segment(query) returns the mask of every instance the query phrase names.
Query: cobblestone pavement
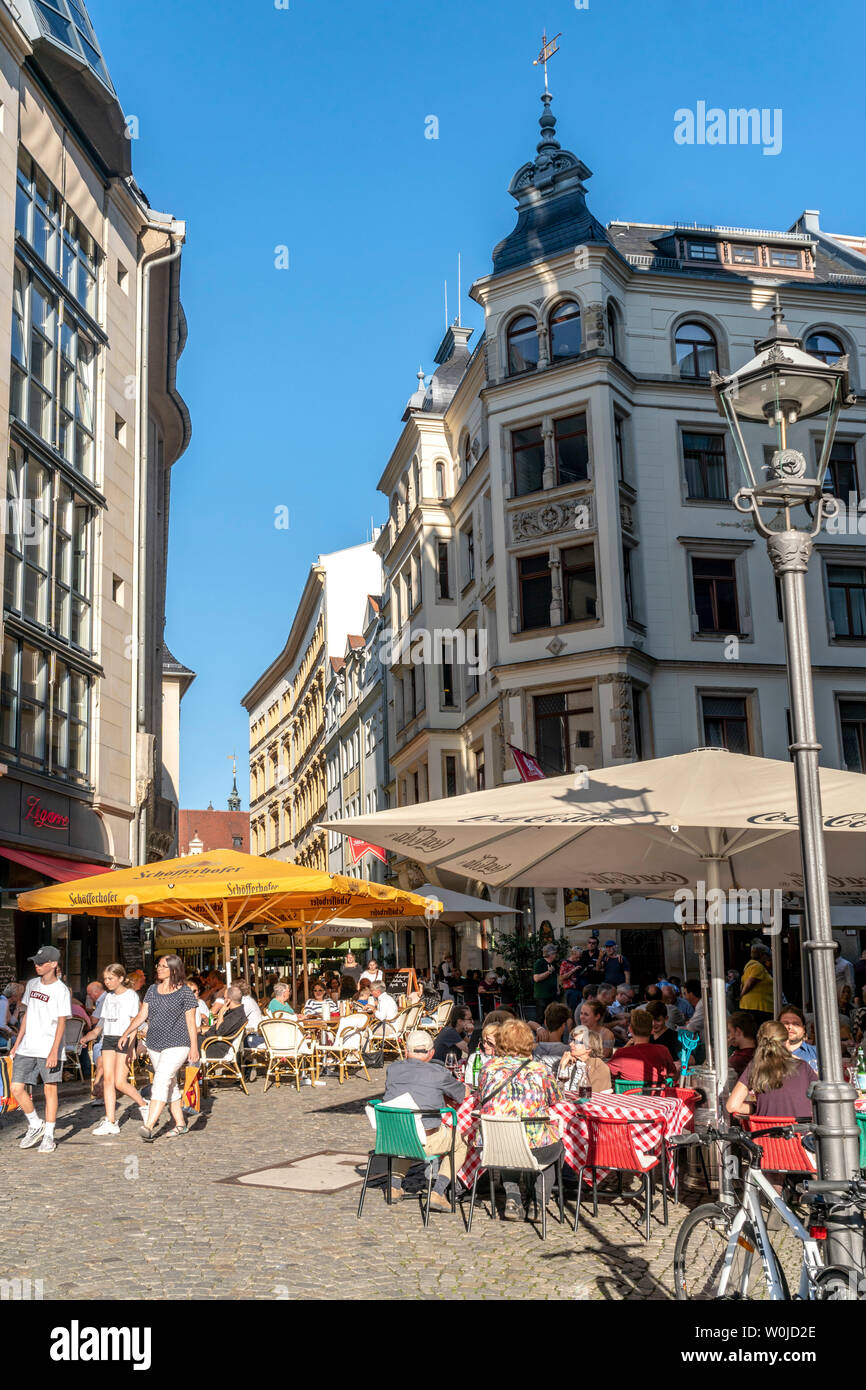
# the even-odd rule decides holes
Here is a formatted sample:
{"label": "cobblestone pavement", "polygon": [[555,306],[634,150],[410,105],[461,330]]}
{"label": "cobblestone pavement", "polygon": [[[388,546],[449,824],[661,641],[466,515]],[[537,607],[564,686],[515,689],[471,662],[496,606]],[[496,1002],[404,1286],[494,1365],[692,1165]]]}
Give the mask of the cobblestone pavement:
{"label": "cobblestone pavement", "polygon": [[4,1237],[0,1251],[0,1278],[41,1280],[42,1298],[111,1299],[474,1299],[671,1300],[675,1233],[688,1207],[672,1205],[669,1228],[654,1219],[650,1243],[644,1243],[639,1205],[610,1195],[601,1196],[599,1218],[593,1218],[591,1201],[583,1208],[578,1235],[572,1234],[573,1200],[565,1229],[559,1227],[552,1203],[546,1244],[530,1224],[492,1222],[479,1205],[469,1237],[462,1216],[433,1213],[426,1234],[417,1199],[386,1207],[383,1192],[371,1187],[360,1224],[356,1219],[359,1184],[331,1193],[308,1193],[227,1185],[219,1180],[324,1150],[366,1153],[372,1139],[363,1104],[382,1093],[382,1073],[371,1073],[375,1080],[351,1079],[341,1086],[331,1077],[324,1088],[272,1087],[265,1096],[259,1079],[246,1098],[237,1086],[220,1085],[203,1103],[203,1115],[188,1136],[169,1140],[161,1130],[152,1146],[140,1142],[137,1112],[122,1113],[120,1135],[98,1140],[89,1131],[103,1116],[77,1088],[62,1095],[55,1154],[46,1156],[17,1147],[24,1130],[19,1113],[0,1120],[0,1212]]}

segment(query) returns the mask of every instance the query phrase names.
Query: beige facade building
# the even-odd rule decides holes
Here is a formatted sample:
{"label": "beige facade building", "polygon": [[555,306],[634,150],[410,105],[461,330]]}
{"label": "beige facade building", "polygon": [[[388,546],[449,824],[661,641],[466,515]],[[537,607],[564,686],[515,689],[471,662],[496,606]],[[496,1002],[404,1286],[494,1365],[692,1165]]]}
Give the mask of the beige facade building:
{"label": "beige facade building", "polygon": [[316,828],[326,817],[327,795],[325,756],[325,695],[332,657],[343,657],[349,632],[356,632],[363,623],[368,594],[381,591],[381,564],[370,543],[320,556],[310,570],[285,648],[241,701],[250,716],[250,852],[289,860],[324,871],[328,870],[327,833]]}
{"label": "beige facade building", "polygon": [[0,926],[0,974],[22,967],[37,941],[54,935],[65,947],[68,977],[73,985],[125,949],[128,964],[140,956],[141,924],[25,918],[13,910],[15,891],[53,880],[161,857],[176,848],[176,768],[163,780],[162,731],[166,552],[171,468],[188,444],[191,424],[174,380],[186,333],[178,286],[185,224],[153,210],[131,176],[132,140],[92,27],[80,0],[19,0],[16,7],[0,6],[0,433],[7,464],[0,472],[5,558],[0,736],[0,852],[5,888]]}

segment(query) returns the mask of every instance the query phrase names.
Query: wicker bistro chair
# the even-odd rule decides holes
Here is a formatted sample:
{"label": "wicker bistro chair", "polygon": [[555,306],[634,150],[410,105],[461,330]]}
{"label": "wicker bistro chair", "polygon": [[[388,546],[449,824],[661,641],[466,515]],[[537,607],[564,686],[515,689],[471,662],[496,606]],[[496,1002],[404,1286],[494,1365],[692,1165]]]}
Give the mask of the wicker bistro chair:
{"label": "wicker bistro chair", "polygon": [[426,1016],[423,1024],[424,1030],[430,1032],[434,1038],[448,1023],[455,1001],[451,999],[440,1002],[431,1015]]}
{"label": "wicker bistro chair", "polygon": [[279,1088],[281,1076],[286,1075],[295,1079],[296,1090],[300,1090],[301,1077],[305,1072],[313,1081],[316,1065],[314,1046],[296,1020],[288,1016],[277,1018],[264,1018],[258,1026],[264,1039],[267,1062],[264,1084],[265,1093],[274,1080]]}
{"label": "wicker bistro chair", "polygon": [[136,1068],[138,1068],[138,1081],[145,1077],[149,1083],[153,1080],[153,1070],[150,1064],[150,1059],[146,1047],[146,1029],[139,1029],[127,1049],[128,1057],[128,1082],[135,1087],[137,1082]]}
{"label": "wicker bistro chair", "polygon": [[[246,1024],[233,1035],[226,1037],[211,1037],[202,1040],[200,1052],[201,1058],[201,1081],[202,1095],[206,1097],[210,1082],[218,1080],[234,1080],[240,1083],[245,1095],[248,1093],[241,1065],[242,1051]],[[217,1050],[227,1046],[225,1054],[221,1056],[217,1054]]]}
{"label": "wicker bistro chair", "polygon": [[[429,1156],[424,1149],[425,1134],[422,1122],[424,1118],[440,1118],[449,1113],[451,1117],[451,1172],[455,1170],[454,1158],[457,1130],[457,1114],[450,1106],[440,1111],[423,1112],[412,1109],[402,1109],[378,1102],[370,1106],[375,1115],[376,1137],[374,1147],[370,1150],[358,1206],[357,1219],[361,1217],[373,1160],[378,1154],[387,1158],[387,1204],[391,1207],[391,1183],[394,1158],[413,1159],[426,1165],[427,1191],[424,1212],[424,1228],[429,1226],[431,1196],[433,1183],[438,1173],[441,1156]],[[455,1193],[457,1179],[455,1174],[451,1187],[451,1205],[452,1213],[456,1210]]]}
{"label": "wicker bistro chair", "polygon": [[[539,1175],[551,1167],[556,1169],[560,1223],[564,1224],[563,1180],[562,1175],[563,1152],[548,1164],[540,1165],[530,1146],[525,1125],[549,1118],[543,1115],[533,1116],[531,1120],[511,1116],[481,1115],[479,1119],[482,1143],[480,1162],[473,1182],[466,1234],[471,1232],[479,1175],[483,1169],[487,1169],[490,1182],[491,1220],[496,1217],[494,1170],[515,1170]],[[541,1204],[542,1241],[546,1239],[546,1203]]]}
{"label": "wicker bistro chair", "polygon": [[68,1017],[65,1024],[63,1047],[65,1051],[64,1065],[70,1065],[77,1074],[82,1083],[84,1079],[81,1061],[81,1054],[82,1046],[81,1039],[87,1025],[83,1020],[77,1017]]}
{"label": "wicker bistro chair", "polygon": [[374,1051],[381,1052],[386,1056],[390,1055],[401,1059],[406,1057],[405,1039],[411,1029],[409,1020],[420,1017],[420,1006],[415,1005],[401,1012],[393,1021],[373,1020],[370,1024],[368,1036],[370,1048]]}
{"label": "wicker bistro chair", "polygon": [[657,1168],[661,1178],[664,1226],[668,1224],[667,1186],[663,1167],[665,1151],[664,1143],[658,1156],[638,1153],[634,1140],[633,1127],[659,1123],[652,1120],[603,1118],[587,1115],[589,1138],[586,1159],[579,1172],[574,1228],[576,1233],[581,1209],[583,1176],[588,1167],[592,1174],[593,1215],[598,1216],[598,1192],[597,1169],[602,1168],[642,1175],[645,1197],[645,1239],[649,1241],[654,1189],[654,1176]]}
{"label": "wicker bistro chair", "polygon": [[366,1080],[370,1080],[364,1057],[364,1050],[370,1025],[369,1017],[361,1013],[352,1013],[340,1019],[335,1035],[330,1043],[317,1041],[315,1045],[316,1058],[320,1066],[323,1060],[336,1064],[338,1068],[339,1084],[343,1084],[348,1074],[349,1066],[362,1067]]}

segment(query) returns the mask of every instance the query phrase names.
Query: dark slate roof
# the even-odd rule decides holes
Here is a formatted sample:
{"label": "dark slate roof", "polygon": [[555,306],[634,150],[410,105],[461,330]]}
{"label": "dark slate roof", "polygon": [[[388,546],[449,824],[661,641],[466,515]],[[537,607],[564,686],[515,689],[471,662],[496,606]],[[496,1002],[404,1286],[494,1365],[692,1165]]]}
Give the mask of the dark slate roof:
{"label": "dark slate roof", "polygon": [[176,659],[170,651],[164,641],[162,648],[163,656],[162,671],[167,674],[195,676],[195,673]]}
{"label": "dark slate roof", "polygon": [[[779,282],[794,285],[822,283],[832,288],[835,276],[852,276],[863,280],[862,286],[845,281],[837,282],[845,290],[866,288],[866,274],[861,256],[844,248],[823,233],[813,232],[798,237],[793,233],[805,231],[799,223],[789,230],[777,230],[700,226],[684,224],[640,224],[612,222],[607,227],[608,241],[624,256],[654,256],[654,264],[636,267],[661,274],[668,273],[680,277],[742,281],[746,279],[758,283]],[[815,252],[815,276],[807,280],[800,276],[786,277],[783,269],[779,268],[749,275],[742,267],[736,270],[714,262],[669,262],[674,253],[673,231],[692,235],[695,240],[723,237],[727,240],[763,238],[770,242],[794,246],[813,245]]]}
{"label": "dark slate roof", "polygon": [[454,396],[473,356],[467,345],[473,330],[455,323],[447,329],[435,356],[438,365],[428,385],[423,386],[424,372],[419,370],[419,388],[410,399],[402,418],[407,420],[412,409],[443,415]]}
{"label": "dark slate roof", "polygon": [[523,165],[514,176],[508,190],[518,203],[518,217],[515,229],[495,247],[493,254],[493,274],[499,274],[558,255],[578,245],[609,242],[605,228],[589,211],[586,205],[584,180],[591,178],[591,171],[571,152],[563,150],[555,136],[556,119],[550,109],[551,95],[545,92],[541,98],[544,110],[539,122],[541,133],[536,159]]}

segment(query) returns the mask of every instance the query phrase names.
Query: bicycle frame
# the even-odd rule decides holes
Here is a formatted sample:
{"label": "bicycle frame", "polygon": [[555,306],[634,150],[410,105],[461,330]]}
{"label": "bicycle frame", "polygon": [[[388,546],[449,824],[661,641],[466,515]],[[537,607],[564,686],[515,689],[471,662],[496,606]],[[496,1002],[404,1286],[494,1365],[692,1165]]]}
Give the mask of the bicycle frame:
{"label": "bicycle frame", "polygon": [[[738,1292],[743,1297],[747,1296],[753,1260],[757,1252],[765,1272],[771,1300],[784,1301],[784,1291],[778,1273],[758,1193],[763,1194],[803,1246],[803,1253],[798,1298],[809,1301],[815,1276],[823,1267],[819,1246],[760,1170],[749,1168],[744,1178],[744,1192],[742,1202],[733,1220],[717,1294],[724,1298],[728,1293],[734,1258],[738,1247],[747,1250]],[[754,1233],[757,1249],[751,1248],[742,1233],[748,1222]]]}

